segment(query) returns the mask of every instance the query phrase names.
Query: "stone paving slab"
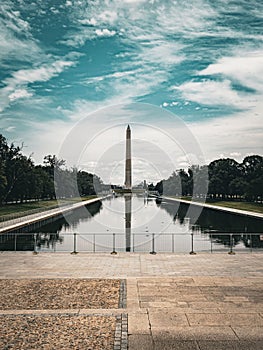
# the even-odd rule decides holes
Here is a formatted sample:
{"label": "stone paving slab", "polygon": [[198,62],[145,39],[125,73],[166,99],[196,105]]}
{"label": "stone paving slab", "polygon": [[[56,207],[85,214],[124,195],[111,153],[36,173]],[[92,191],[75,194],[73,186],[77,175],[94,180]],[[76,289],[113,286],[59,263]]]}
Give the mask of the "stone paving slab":
{"label": "stone paving slab", "polygon": [[205,313],[200,314],[194,313],[196,314],[188,314],[187,317],[190,325],[217,326],[227,325],[232,326],[246,326],[251,327],[251,325],[256,326],[263,326],[263,318],[258,314],[243,314],[245,313],[239,314],[236,313],[232,314],[231,313],[225,314],[211,314]]}
{"label": "stone paving slab", "polygon": [[133,334],[129,336],[129,349],[133,349],[152,350],[154,347],[152,337],[151,335],[143,334]]}
{"label": "stone paving slab", "polygon": [[150,310],[149,313],[149,321],[151,325],[151,328],[158,327],[158,329],[166,329],[171,327],[173,328],[179,326],[188,326],[189,324],[185,313],[175,313],[173,309],[165,309],[157,311],[155,310]]}
{"label": "stone paving slab", "polygon": [[[129,332],[130,336],[144,334],[142,341],[144,345],[147,340],[147,348],[155,349],[190,349],[207,350],[218,349],[222,350],[229,349],[263,349],[263,343],[262,339],[263,329],[262,305],[263,299],[263,278],[248,277],[245,272],[243,277],[233,275],[225,278],[221,276],[197,277],[184,276],[186,277],[159,278],[137,277],[137,292],[135,287],[136,281],[132,280],[133,297],[137,294],[139,301],[139,310],[143,310],[149,316],[143,318],[142,332],[138,328],[138,322],[134,316],[130,319]],[[133,337],[130,350],[137,350],[139,338],[135,341]],[[136,307],[134,303],[133,313]]]}
{"label": "stone paving slab", "polygon": [[233,326],[232,328],[240,340],[244,340],[261,341],[263,345],[263,330],[262,326],[252,325],[249,326],[251,327],[247,327]]}
{"label": "stone paving slab", "polygon": [[154,349],[157,350],[172,350],[170,349],[177,350],[200,350],[196,341],[175,341],[169,337],[161,337],[154,340]]}
{"label": "stone paving slab", "polygon": [[133,334],[134,335],[150,335],[149,319],[148,314],[146,311],[138,310],[140,311],[133,311],[135,312],[130,311],[129,314],[129,333]]}
{"label": "stone paving slab", "polygon": [[185,326],[163,327],[155,326],[157,327],[152,326],[152,333],[154,341],[160,338],[164,337],[168,337],[176,341],[187,341],[198,340],[215,341],[222,340],[220,341],[228,340],[237,341],[238,338],[232,328],[227,326],[206,326],[208,327],[202,326],[195,326],[197,327]]}
{"label": "stone paving slab", "polygon": [[[263,280],[263,263],[262,254],[259,253],[237,254],[233,256],[226,254],[207,254],[205,253],[194,256],[187,254],[161,254],[153,255],[149,254],[125,253],[119,253],[115,256],[105,253],[80,253],[76,255],[72,255],[68,253],[42,253],[35,255],[29,252],[1,252],[0,257],[1,270],[0,273],[0,278],[109,278],[146,277],[181,277],[177,284],[184,286],[195,284],[195,277],[214,277],[213,284],[218,285],[221,283],[232,285],[232,278],[241,277],[253,277],[256,284],[259,279]],[[153,264],[159,266],[155,270],[151,269]]]}
{"label": "stone paving slab", "polygon": [[240,341],[198,341],[199,350],[262,350],[262,342],[258,342]]}

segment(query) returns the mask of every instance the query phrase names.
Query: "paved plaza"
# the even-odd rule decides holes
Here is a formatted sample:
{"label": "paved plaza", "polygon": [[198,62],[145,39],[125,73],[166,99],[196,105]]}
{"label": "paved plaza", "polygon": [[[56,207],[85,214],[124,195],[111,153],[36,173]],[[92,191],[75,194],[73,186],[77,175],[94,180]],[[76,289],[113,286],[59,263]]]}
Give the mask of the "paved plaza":
{"label": "paved plaza", "polygon": [[[194,349],[198,350],[219,349],[225,349],[258,350],[263,348],[263,255],[259,253],[246,253],[231,255],[225,253],[211,254],[198,254],[194,256],[187,254],[160,254],[154,255],[146,254],[120,253],[116,255],[104,254],[89,254],[85,253],[74,255],[67,253],[45,253],[34,255],[28,252],[22,253],[2,252],[0,256],[1,270],[1,279],[5,280],[20,279],[92,279],[96,278],[113,279],[126,279],[127,289],[127,309],[114,308],[86,309],[82,306],[78,309],[67,310],[67,315],[73,315],[80,318],[82,315],[117,316],[128,314],[128,349],[133,350]],[[55,310],[0,310],[2,317],[28,314],[39,315],[43,313],[50,316]],[[65,314],[65,310],[56,310],[56,314]],[[125,349],[125,341],[120,349]]]}

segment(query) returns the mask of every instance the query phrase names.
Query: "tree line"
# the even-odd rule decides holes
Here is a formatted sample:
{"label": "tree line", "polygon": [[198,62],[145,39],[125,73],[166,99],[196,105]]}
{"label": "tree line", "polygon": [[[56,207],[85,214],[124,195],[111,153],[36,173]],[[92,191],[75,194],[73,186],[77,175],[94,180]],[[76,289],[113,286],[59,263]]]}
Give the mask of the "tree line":
{"label": "tree line", "polygon": [[24,156],[22,152],[22,147],[16,146],[12,143],[9,145],[5,137],[0,134],[0,205],[9,202],[23,202],[27,200],[32,200],[53,199],[57,198],[56,187],[56,180],[54,177],[54,172],[58,173],[60,181],[59,192],[59,197],[64,198],[70,198],[76,194],[75,184],[77,179],[78,192],[80,196],[93,195],[95,192],[94,183],[97,187],[102,186],[102,182],[99,177],[84,171],[80,171],[76,169],[66,169],[64,160],[57,159],[56,155],[48,155],[44,157],[43,165],[35,165],[31,157]]}
{"label": "tree line", "polygon": [[240,164],[232,158],[218,159],[213,161],[207,166],[190,166],[187,170],[183,169],[173,172],[169,178],[161,181],[156,184],[154,189],[159,191],[159,193],[163,194],[179,196],[207,196],[212,199],[220,200],[224,200],[228,199],[232,200],[263,201],[263,157],[258,155],[252,155],[244,158]]}
{"label": "tree line", "polygon": [[[104,185],[99,177],[93,174],[73,168],[68,170],[65,165],[65,161],[59,159],[54,155],[49,155],[45,156],[42,165],[35,165],[31,157],[24,156],[22,152],[22,147],[16,146],[12,143],[9,145],[5,137],[0,134],[0,205],[9,202],[21,202],[32,199],[39,200],[44,199],[67,198],[76,196],[76,183],[79,196],[91,195],[109,189],[110,185]],[[156,190],[161,194],[179,196],[198,196],[203,197],[207,196],[212,199],[233,199],[253,201],[263,201],[263,157],[258,155],[252,155],[244,158],[244,160],[240,163],[230,158],[214,160],[208,165],[201,166],[193,165],[186,170],[182,169],[173,172],[169,178],[162,180],[155,185],[151,184],[149,190]],[[59,180],[59,189],[57,185],[54,173],[56,173]]]}

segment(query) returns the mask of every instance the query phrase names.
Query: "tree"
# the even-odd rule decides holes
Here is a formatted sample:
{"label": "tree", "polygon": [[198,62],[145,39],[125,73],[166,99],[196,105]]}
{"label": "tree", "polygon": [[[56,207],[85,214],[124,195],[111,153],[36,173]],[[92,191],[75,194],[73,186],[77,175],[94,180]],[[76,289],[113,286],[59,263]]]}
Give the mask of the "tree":
{"label": "tree", "polygon": [[241,168],[238,162],[233,159],[227,158],[223,159],[216,160],[210,163],[208,167],[209,177],[209,193],[216,197],[220,197],[224,199],[230,195],[231,195],[230,184],[234,179],[241,177]]}
{"label": "tree", "polygon": [[88,173],[84,171],[79,171],[77,175],[77,179],[79,192],[81,196],[84,196],[96,194],[95,193],[93,181],[93,174]]}
{"label": "tree", "polygon": [[262,201],[263,197],[263,157],[262,157],[258,155],[251,155],[253,156],[249,156],[245,157],[241,165],[242,167],[244,180],[245,180],[247,184],[245,192],[245,195],[248,200],[258,200]]}
{"label": "tree", "polygon": [[56,168],[60,168],[65,165],[66,161],[62,159],[58,159],[55,155],[48,155],[44,157],[44,161],[43,162],[45,166],[53,170]]}

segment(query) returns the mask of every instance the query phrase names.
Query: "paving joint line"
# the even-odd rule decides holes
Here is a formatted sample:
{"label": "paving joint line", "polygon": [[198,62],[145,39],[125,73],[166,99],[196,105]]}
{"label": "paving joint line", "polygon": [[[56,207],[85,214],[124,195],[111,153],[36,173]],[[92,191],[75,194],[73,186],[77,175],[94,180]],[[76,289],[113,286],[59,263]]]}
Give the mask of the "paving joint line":
{"label": "paving joint line", "polygon": [[151,321],[150,323],[149,309],[147,308],[146,310],[148,321],[149,328],[151,340],[152,340],[153,349],[155,349],[155,345],[152,332]]}
{"label": "paving joint line", "polygon": [[240,338],[232,326],[230,324],[230,328],[233,332],[237,338],[239,342],[241,339]]}

